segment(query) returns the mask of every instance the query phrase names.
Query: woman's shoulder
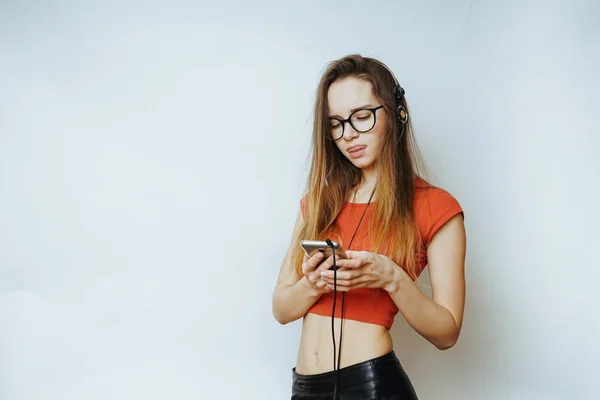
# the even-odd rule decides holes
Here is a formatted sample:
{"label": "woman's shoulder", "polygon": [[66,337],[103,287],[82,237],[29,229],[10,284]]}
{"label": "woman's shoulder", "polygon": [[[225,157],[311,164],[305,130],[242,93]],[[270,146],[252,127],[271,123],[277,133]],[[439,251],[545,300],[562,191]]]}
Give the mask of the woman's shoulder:
{"label": "woman's shoulder", "polygon": [[425,243],[429,243],[437,231],[447,222],[453,217],[460,213],[464,218],[464,212],[461,205],[454,195],[443,188],[433,185],[421,177],[417,177],[415,184],[416,188],[414,206],[416,220],[424,239]]}
{"label": "woman's shoulder", "polygon": [[450,195],[448,191],[441,187],[435,185],[426,180],[426,179],[416,175],[415,179],[416,195],[440,195],[443,193]]}

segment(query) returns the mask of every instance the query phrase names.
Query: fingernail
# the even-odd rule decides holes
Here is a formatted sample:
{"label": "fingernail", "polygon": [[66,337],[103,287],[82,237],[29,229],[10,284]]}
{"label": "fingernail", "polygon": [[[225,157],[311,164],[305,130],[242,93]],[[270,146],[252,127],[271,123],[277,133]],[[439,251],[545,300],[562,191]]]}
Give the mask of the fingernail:
{"label": "fingernail", "polygon": [[327,277],[328,273],[326,271],[322,271],[321,274],[322,277]]}

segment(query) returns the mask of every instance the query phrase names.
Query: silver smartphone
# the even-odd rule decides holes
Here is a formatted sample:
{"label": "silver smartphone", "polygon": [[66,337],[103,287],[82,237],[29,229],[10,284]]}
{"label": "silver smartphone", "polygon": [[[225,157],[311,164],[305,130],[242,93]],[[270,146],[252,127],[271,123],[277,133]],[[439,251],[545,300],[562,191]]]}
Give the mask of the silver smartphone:
{"label": "silver smartphone", "polygon": [[[333,255],[333,249],[328,245],[326,241],[320,240],[301,240],[300,245],[308,256],[311,257],[317,253],[317,252],[321,252],[325,254],[324,260]],[[333,246],[335,249],[336,254],[336,258],[346,258],[346,255],[343,249],[339,243],[332,241]]]}

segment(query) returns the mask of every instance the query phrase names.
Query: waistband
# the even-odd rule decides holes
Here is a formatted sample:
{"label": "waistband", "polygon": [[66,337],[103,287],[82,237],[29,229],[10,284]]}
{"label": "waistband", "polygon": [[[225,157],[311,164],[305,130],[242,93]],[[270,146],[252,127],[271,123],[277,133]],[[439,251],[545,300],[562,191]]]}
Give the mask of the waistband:
{"label": "waistband", "polygon": [[[386,354],[357,364],[341,368],[338,371],[339,384],[338,388],[342,388],[375,380],[378,377],[399,371],[403,371],[401,365],[394,351],[393,350]],[[334,371],[316,374],[306,375],[298,374],[293,367],[293,373],[292,386],[297,389],[310,392],[319,393],[327,393],[333,391],[334,379]]]}

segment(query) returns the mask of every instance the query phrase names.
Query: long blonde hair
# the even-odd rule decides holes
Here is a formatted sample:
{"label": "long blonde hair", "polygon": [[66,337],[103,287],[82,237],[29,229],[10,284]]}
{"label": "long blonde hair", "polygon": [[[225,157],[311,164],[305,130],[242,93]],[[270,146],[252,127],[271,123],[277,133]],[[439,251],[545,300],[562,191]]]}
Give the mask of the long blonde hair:
{"label": "long blonde hair", "polygon": [[[396,84],[395,78],[388,68],[378,60],[354,54],[329,63],[319,82],[314,107],[314,118],[311,148],[312,158],[310,170],[305,189],[308,194],[307,217],[294,239],[296,243],[301,239],[323,239],[327,233],[339,231],[336,219],[353,188],[359,184],[362,178],[361,171],[345,158],[333,141],[328,138],[330,127],[328,116],[327,92],[334,81],[348,77],[354,77],[371,83],[375,97],[383,104],[388,116],[377,164],[376,202],[372,203],[373,208],[369,226],[372,247],[370,251],[386,255],[403,268],[413,280],[418,277],[420,238],[415,219],[413,204],[416,190],[415,177],[422,176],[423,164],[418,147],[414,138],[410,115],[402,133],[395,119],[393,90]],[[296,245],[292,257],[296,270],[300,276],[303,256],[302,250]],[[408,112],[408,106],[404,97],[401,103]]]}

